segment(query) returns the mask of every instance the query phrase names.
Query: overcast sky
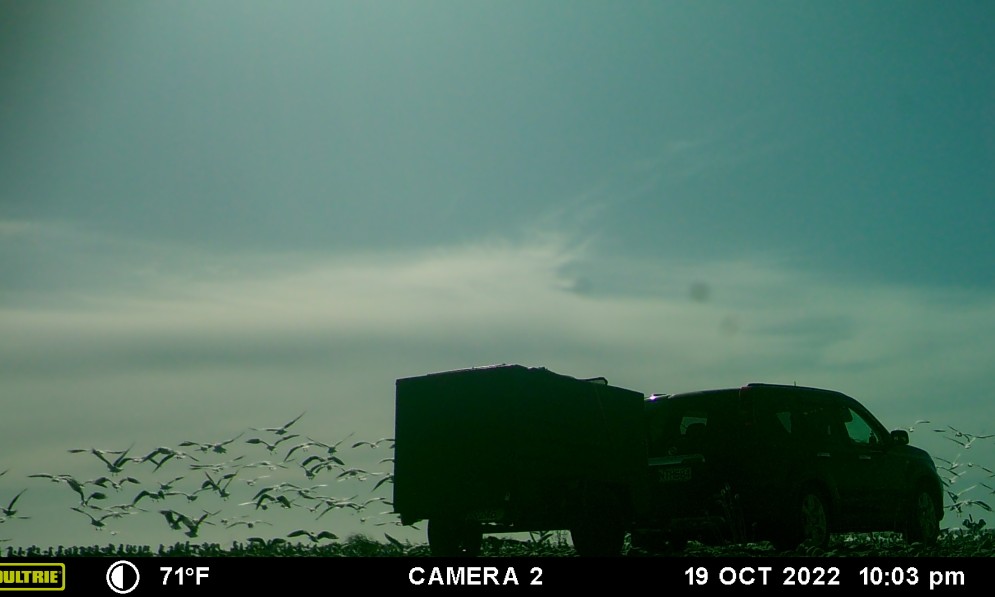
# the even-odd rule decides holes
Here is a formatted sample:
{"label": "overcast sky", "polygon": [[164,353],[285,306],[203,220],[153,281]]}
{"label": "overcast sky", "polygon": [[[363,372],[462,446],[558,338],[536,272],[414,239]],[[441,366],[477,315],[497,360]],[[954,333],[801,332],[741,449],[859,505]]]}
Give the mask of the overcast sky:
{"label": "overcast sky", "polygon": [[[995,10],[988,2],[484,2],[457,0],[413,2],[34,2],[14,0],[0,5],[0,466],[0,506],[20,491],[19,518],[0,523],[0,546],[186,541],[154,511],[165,506],[192,513],[224,508],[216,518],[263,515],[236,503],[257,473],[306,482],[295,470],[240,472],[233,501],[144,503],[153,512],[93,529],[69,487],[27,476],[41,472],[92,478],[108,471],[95,457],[69,448],[132,449],[132,456],[185,441],[235,440],[228,455],[255,461],[281,454],[244,441],[306,413],[290,430],[340,446],[348,464],[386,473],[388,451],[350,445],[393,434],[394,381],[399,377],[501,362],[540,366],[577,377],[606,376],[611,383],[650,394],[769,382],[829,387],[855,396],[892,429],[926,418],[911,438],[940,457],[995,468],[995,440],[979,441],[966,451],[938,428],[995,434],[995,259]],[[337,510],[322,518],[266,512],[274,527],[204,528],[204,541],[280,535],[299,526],[424,540],[424,531],[379,525],[376,505],[360,516]],[[177,460],[154,474],[147,463],[125,469],[148,484],[182,475],[181,489],[197,489],[206,476]],[[321,491],[343,497],[389,496],[389,486],[339,481],[326,472]],[[108,499],[129,503],[137,492],[129,486]]]}

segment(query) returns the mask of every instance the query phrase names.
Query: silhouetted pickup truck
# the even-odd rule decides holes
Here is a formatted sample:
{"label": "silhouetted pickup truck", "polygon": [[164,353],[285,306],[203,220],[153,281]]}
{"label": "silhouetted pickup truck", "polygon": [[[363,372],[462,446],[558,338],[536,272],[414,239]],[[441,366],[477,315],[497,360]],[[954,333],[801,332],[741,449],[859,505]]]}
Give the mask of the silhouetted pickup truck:
{"label": "silhouetted pickup truck", "polygon": [[406,526],[427,519],[429,546],[436,555],[473,555],[479,552],[483,533],[568,530],[579,555],[618,555],[629,532],[633,546],[651,550],[680,548],[690,539],[717,544],[766,540],[785,550],[804,544],[826,546],[832,532],[899,531],[911,542],[934,543],[943,513],[941,483],[930,455],[910,445],[906,430],[889,431],[862,405],[845,394],[823,389],[767,384],[648,397],[638,392],[609,385],[604,378],[579,379],[520,365],[497,365],[398,379],[396,385],[394,508]]}

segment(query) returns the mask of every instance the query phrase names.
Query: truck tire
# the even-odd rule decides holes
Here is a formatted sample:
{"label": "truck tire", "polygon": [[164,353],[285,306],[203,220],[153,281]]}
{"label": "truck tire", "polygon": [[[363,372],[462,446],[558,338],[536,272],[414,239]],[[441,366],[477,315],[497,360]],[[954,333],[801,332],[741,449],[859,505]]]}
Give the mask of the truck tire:
{"label": "truck tire", "polygon": [[578,555],[598,557],[620,555],[624,546],[626,530],[618,498],[609,490],[599,488],[586,490],[579,515],[570,529],[572,542]]}
{"label": "truck tire", "polygon": [[478,524],[449,518],[434,518],[429,520],[427,533],[431,552],[433,556],[449,557],[464,556],[474,557],[479,555],[482,543],[482,530]]}
{"label": "truck tire", "polygon": [[796,550],[800,547],[816,547],[824,549],[828,547],[831,529],[831,523],[829,511],[829,503],[821,490],[813,487],[807,487],[801,492],[792,512],[788,512],[787,526],[779,532],[772,542],[775,548],[784,551]]}
{"label": "truck tire", "polygon": [[906,527],[903,534],[905,539],[908,543],[922,543],[927,546],[935,545],[939,535],[939,519],[936,513],[935,503],[931,493],[924,487],[919,487],[908,499],[908,512],[906,516]]}

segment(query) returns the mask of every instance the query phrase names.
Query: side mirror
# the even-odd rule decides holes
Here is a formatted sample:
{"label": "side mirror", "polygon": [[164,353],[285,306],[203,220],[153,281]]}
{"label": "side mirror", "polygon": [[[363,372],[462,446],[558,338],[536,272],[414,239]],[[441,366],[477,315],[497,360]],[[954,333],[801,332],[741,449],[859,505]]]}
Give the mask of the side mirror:
{"label": "side mirror", "polygon": [[900,445],[909,445],[909,435],[907,430],[903,429],[899,429],[891,431],[890,435],[893,442]]}

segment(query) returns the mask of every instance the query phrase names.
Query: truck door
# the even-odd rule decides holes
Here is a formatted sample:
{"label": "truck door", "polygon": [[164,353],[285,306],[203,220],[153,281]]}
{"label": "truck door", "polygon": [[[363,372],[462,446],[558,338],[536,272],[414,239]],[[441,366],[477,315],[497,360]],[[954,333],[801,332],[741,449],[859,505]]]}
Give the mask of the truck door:
{"label": "truck door", "polygon": [[839,479],[841,493],[848,495],[848,507],[852,509],[849,516],[856,530],[881,528],[883,521],[893,521],[898,516],[902,503],[899,499],[902,486],[901,474],[904,470],[894,452],[889,452],[886,438],[881,430],[859,411],[849,406],[842,406],[840,410],[843,421],[841,432],[845,435],[838,450],[839,458],[846,467]]}

